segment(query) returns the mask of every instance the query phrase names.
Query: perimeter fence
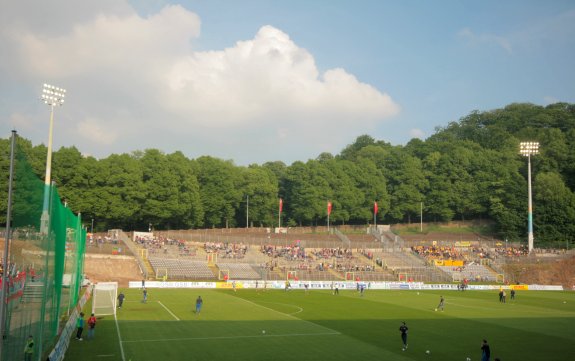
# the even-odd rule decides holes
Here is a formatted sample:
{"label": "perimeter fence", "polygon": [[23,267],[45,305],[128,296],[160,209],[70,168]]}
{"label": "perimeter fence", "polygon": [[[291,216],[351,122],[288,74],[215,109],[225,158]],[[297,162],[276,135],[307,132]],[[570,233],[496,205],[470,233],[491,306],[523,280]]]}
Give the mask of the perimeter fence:
{"label": "perimeter fence", "polygon": [[[2,238],[4,245],[2,268],[2,283],[5,297],[2,348],[0,356],[2,360],[22,360],[25,345],[29,336],[33,336],[34,344],[33,360],[44,360],[56,341],[58,336],[78,301],[83,279],[83,272],[86,232],[81,223],[81,215],[76,215],[62,203],[57,188],[53,185],[45,185],[27,159],[25,143],[13,133],[17,140],[13,144],[13,169],[12,194],[2,200],[11,199],[11,214],[6,218],[12,221],[7,225]],[[8,178],[9,171],[1,173]],[[6,149],[1,149],[2,153],[6,155]]]}

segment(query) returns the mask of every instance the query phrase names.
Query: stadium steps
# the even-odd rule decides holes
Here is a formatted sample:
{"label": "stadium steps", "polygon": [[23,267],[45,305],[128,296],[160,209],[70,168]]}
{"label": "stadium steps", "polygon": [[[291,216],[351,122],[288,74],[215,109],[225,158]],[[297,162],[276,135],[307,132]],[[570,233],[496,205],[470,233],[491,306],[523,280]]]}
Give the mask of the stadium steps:
{"label": "stadium steps", "polygon": [[330,268],[329,270],[328,268],[328,272],[333,275],[338,279],[343,280],[345,279],[345,275],[344,277],[341,273],[334,270]]}
{"label": "stadium steps", "polygon": [[38,302],[42,302],[43,298],[43,290],[44,282],[27,282],[23,292],[22,298],[22,302],[26,302],[30,303],[32,302],[36,303]]}
{"label": "stadium steps", "polygon": [[146,267],[147,272],[148,276],[148,279],[151,280],[155,279],[155,276],[156,274],[149,260],[150,259],[144,259],[144,264]]}
{"label": "stadium steps", "polygon": [[214,278],[218,280],[219,280],[219,268],[218,266],[214,264],[212,265],[208,264],[208,268],[211,270],[214,275]]}

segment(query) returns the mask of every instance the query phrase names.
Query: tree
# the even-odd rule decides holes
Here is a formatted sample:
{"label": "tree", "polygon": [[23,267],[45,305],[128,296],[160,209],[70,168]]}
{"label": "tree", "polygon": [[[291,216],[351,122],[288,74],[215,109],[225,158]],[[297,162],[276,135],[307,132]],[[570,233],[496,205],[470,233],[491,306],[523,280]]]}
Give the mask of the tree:
{"label": "tree", "polygon": [[554,172],[543,172],[536,175],[534,185],[534,232],[536,231],[537,239],[544,242],[563,242],[568,235],[571,236],[575,234],[575,195],[567,188],[560,175]]}
{"label": "tree", "polygon": [[242,200],[242,190],[238,187],[239,181],[239,173],[237,169],[231,161],[225,161],[215,158],[207,156],[203,156],[196,160],[199,169],[198,178],[200,186],[200,192],[204,214],[204,225],[211,227],[236,227],[236,213]]}
{"label": "tree", "polygon": [[274,173],[268,168],[253,165],[246,168],[239,168],[239,179],[238,188],[242,190],[242,201],[246,201],[246,206],[237,211],[237,216],[242,218],[235,219],[237,225],[245,224],[248,201],[249,199],[249,220],[250,224],[255,224],[259,226],[272,226],[277,218],[275,214],[277,205],[278,193],[278,181]]}

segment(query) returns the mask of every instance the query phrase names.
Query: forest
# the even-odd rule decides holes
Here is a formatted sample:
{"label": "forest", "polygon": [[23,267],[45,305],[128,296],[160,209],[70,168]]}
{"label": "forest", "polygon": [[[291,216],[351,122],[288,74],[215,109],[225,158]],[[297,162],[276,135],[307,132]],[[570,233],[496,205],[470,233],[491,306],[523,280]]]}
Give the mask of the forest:
{"label": "forest", "polygon": [[[540,106],[527,103],[515,103],[503,108],[484,112],[474,111],[457,121],[435,129],[434,134],[424,140],[413,139],[405,145],[393,145],[364,134],[337,154],[321,153],[316,158],[287,165],[280,161],[238,167],[233,161],[206,156],[190,159],[180,151],[168,154],[156,149],[137,150],[129,154],[113,154],[103,159],[85,156],[75,147],[63,147],[53,153],[52,174],[60,195],[75,213],[80,212],[88,230],[93,219],[95,232],[119,227],[125,230],[170,229],[245,227],[273,227],[278,225],[280,197],[283,204],[281,215],[281,226],[304,226],[327,225],[327,203],[331,202],[330,225],[373,223],[374,202],[377,202],[377,224],[418,223],[422,213],[424,222],[448,222],[454,220],[484,220],[492,222],[497,237],[511,241],[525,241],[527,232],[527,158],[519,154],[519,143],[525,141],[540,142],[540,153],[531,157],[533,196],[534,239],[540,244],[575,243],[575,104],[563,103]],[[0,225],[6,225],[10,139],[2,138],[0,142]],[[47,147],[43,144],[34,145],[23,136],[18,141],[39,179],[44,179]]]}

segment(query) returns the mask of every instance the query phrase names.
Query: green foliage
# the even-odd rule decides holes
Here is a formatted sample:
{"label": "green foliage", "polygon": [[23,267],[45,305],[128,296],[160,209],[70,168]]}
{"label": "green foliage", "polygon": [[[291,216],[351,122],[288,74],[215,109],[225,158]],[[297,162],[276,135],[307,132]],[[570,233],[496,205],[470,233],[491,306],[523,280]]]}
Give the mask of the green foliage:
{"label": "green foliage", "polygon": [[[363,134],[338,154],[322,153],[314,160],[287,165],[280,161],[240,168],[231,162],[207,156],[189,160],[180,152],[167,155],[152,149],[98,159],[83,156],[75,147],[62,148],[54,153],[52,177],[71,210],[82,213],[85,222],[93,218],[99,230],[116,227],[132,230],[146,229],[151,222],[155,229],[209,227],[245,227],[247,217],[251,226],[276,226],[278,219],[278,198],[284,198],[282,225],[325,225],[327,221],[327,201],[333,204],[330,220],[332,224],[365,224],[373,222],[373,202],[378,201],[377,223],[419,222],[421,206],[425,222],[458,220],[487,219],[494,221],[498,236],[513,241],[525,241],[527,229],[527,161],[518,154],[519,141],[540,141],[540,154],[532,156],[534,229],[537,243],[562,241],[574,234],[575,214],[575,104],[558,103],[544,107],[531,104],[510,104],[504,108],[485,112],[475,111],[437,131],[426,140],[413,139],[405,146],[395,146]],[[34,146],[24,138],[18,140],[37,176],[43,180],[46,149],[44,145]],[[0,211],[5,210],[8,172],[9,141],[0,139],[0,169],[5,176],[0,177]],[[0,222],[5,222],[5,212],[0,215]]]}

